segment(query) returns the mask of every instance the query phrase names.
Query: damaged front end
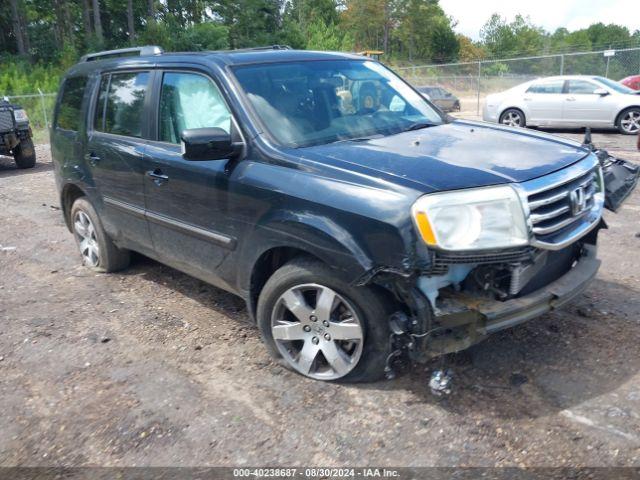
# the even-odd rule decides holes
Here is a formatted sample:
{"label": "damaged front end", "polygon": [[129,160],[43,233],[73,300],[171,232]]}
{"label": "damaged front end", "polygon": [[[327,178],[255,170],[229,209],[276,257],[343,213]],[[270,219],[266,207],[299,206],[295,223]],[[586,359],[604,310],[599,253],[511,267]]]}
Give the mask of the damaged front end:
{"label": "damaged front end", "polygon": [[395,287],[397,293],[409,307],[410,313],[405,318],[397,315],[391,320],[397,348],[407,351],[413,361],[425,361],[433,357],[462,350],[484,339],[490,334],[537,317],[563,305],[585,290],[598,271],[601,262],[597,259],[597,239],[599,230],[607,227],[602,216],[603,207],[615,211],[637,184],[638,167],[595,150],[594,154],[564,170],[514,186],[522,202],[529,238],[527,245],[501,249],[470,251],[450,251],[434,248],[428,248],[429,264],[410,279],[404,279]]}

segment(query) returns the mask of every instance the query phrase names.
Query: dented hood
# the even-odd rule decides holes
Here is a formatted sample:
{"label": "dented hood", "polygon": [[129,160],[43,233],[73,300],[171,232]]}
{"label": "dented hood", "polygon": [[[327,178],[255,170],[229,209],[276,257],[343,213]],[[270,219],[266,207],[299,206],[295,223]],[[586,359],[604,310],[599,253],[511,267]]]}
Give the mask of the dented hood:
{"label": "dented hood", "polygon": [[523,129],[513,129],[480,122],[455,121],[451,123],[369,140],[349,141],[297,149],[299,154],[313,160],[328,162],[346,168],[361,170],[365,173],[409,185],[419,183],[428,191],[435,191],[477,187],[512,182],[521,182],[545,175],[569,166],[588,155],[589,151],[575,142],[550,135]]}

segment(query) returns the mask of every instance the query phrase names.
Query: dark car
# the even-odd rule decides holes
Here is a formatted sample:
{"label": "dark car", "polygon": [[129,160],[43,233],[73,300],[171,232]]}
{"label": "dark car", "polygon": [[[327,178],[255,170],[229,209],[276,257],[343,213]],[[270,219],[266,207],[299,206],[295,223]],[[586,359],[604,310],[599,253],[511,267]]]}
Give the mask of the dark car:
{"label": "dark car", "polygon": [[[539,133],[447,118],[400,78],[378,62],[353,55],[280,49],[164,54],[157,46],[89,55],[68,71],[60,87],[51,135],[56,180],[65,221],[75,237],[85,266],[108,273],[128,266],[130,250],[141,253],[244,298],[250,316],[256,320],[267,348],[284,365],[314,379],[364,381],[379,378],[394,358],[406,357],[419,361],[465,348],[491,333],[533,318],[567,303],[587,286],[601,265],[595,251],[605,197],[602,168],[594,152],[580,144]],[[368,82],[376,87],[366,91],[375,98],[363,103],[357,96]]]}
{"label": "dark car", "polygon": [[460,111],[460,102],[458,98],[443,88],[436,86],[422,86],[417,88],[418,91],[429,100],[440,108],[444,112]]}
{"label": "dark car", "polygon": [[0,100],[0,155],[9,155],[13,157],[17,167],[23,169],[34,167],[36,160],[36,156],[28,117],[24,109],[18,105],[11,104],[6,97]]}

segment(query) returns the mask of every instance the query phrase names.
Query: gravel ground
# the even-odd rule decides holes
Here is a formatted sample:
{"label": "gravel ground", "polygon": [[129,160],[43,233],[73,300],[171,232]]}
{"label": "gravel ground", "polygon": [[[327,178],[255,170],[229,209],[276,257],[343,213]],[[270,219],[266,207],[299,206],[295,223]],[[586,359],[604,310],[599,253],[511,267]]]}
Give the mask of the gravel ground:
{"label": "gravel ground", "polygon": [[[617,215],[605,214],[611,229],[600,234],[602,268],[593,286],[569,307],[497,335],[450,360],[455,374],[454,393],[445,399],[434,398],[427,389],[429,371],[438,363],[414,368],[396,380],[364,385],[326,384],[305,379],[272,364],[247,316],[243,303],[236,297],[147,259],[138,257],[130,269],[119,274],[99,275],[81,267],[72,237],[62,223],[47,145],[37,147],[39,162],[34,170],[17,171],[9,159],[0,159],[0,401],[0,466],[65,466],[92,465],[115,466],[291,465],[484,466],[640,466],[640,257],[639,192],[634,193]],[[594,139],[632,157],[634,139],[613,134],[596,134]]]}

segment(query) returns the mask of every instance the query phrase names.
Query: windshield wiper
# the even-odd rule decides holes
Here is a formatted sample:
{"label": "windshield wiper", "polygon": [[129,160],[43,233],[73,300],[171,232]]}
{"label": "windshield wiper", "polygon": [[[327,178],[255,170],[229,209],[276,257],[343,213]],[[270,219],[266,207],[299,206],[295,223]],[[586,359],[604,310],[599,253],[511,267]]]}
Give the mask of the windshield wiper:
{"label": "windshield wiper", "polygon": [[378,135],[374,135],[370,136],[356,137],[353,138],[339,139],[335,141],[328,143],[336,144],[334,143],[355,142],[362,142],[366,141],[371,140],[378,137]]}
{"label": "windshield wiper", "polygon": [[412,124],[402,131],[405,132],[413,131],[432,127],[438,125],[434,123],[424,122],[418,122]]}

